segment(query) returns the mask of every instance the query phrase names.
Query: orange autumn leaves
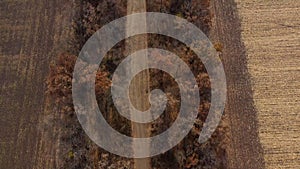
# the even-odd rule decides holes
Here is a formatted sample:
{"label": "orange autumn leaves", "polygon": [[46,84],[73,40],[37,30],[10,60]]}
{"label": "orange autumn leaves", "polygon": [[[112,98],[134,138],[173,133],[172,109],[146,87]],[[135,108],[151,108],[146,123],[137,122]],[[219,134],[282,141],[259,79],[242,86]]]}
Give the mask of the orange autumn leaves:
{"label": "orange autumn leaves", "polygon": [[[65,54],[60,54],[54,62],[50,67],[50,71],[49,76],[48,76],[46,81],[47,89],[47,93],[48,93],[55,96],[55,102],[58,103],[66,105],[72,105],[72,82],[73,72],[77,57],[76,56],[64,53]],[[95,87],[95,92],[97,96],[99,96],[103,95],[107,91],[111,84],[111,81],[108,77],[108,73],[104,71],[102,71],[98,69],[96,76]]]}

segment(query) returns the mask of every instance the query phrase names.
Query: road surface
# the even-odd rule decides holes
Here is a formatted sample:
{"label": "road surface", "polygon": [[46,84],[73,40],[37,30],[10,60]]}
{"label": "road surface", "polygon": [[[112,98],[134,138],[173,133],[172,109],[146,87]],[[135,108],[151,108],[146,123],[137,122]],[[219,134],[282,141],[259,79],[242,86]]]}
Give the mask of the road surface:
{"label": "road surface", "polygon": [[[149,94],[149,70],[142,72],[132,80],[130,88],[130,97],[133,104],[138,110],[144,111],[149,108],[148,92]],[[147,48],[147,35],[142,35],[131,39],[127,39],[126,44],[126,50],[129,52],[135,52],[141,49]],[[150,124],[142,124],[133,122],[131,126],[132,130],[132,136],[136,138],[150,137]],[[146,12],[146,0],[127,0],[127,15],[142,12]],[[127,33],[134,31],[135,29],[139,29],[146,30],[146,14],[144,20],[127,20],[126,31]],[[151,158],[144,158],[142,159],[134,159],[134,169],[151,169]],[[143,57],[142,63],[136,62],[131,62],[131,69],[137,69],[138,66],[142,64],[147,64],[147,56],[138,56],[139,57]],[[143,147],[143,151],[150,152],[150,144],[149,147]]]}

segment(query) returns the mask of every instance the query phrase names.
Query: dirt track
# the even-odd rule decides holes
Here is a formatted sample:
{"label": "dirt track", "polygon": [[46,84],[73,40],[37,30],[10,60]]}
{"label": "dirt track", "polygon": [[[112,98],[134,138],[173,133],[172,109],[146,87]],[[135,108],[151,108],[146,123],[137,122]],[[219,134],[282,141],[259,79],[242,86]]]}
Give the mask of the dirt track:
{"label": "dirt track", "polygon": [[[41,129],[38,122],[42,120],[45,111],[44,80],[47,75],[49,63],[57,51],[61,50],[63,42],[68,34],[65,28],[70,26],[70,19],[72,10],[68,10],[73,2],[66,0],[61,1],[53,0],[39,0],[17,1],[5,0],[0,2],[0,63],[0,76],[1,74],[0,87],[1,98],[0,101],[0,122],[1,126],[0,135],[0,164],[1,168],[13,169],[24,168],[35,168],[43,157],[36,154],[52,149],[41,141]],[[42,166],[48,168],[53,161],[51,158],[45,158],[43,162]],[[50,157],[52,152],[44,152]]]}
{"label": "dirt track", "polygon": [[[149,71],[144,71],[139,77],[134,79],[132,83],[130,95],[134,104],[138,109],[143,110],[147,109],[149,105],[147,98],[147,89],[145,90],[146,87],[149,91]],[[145,124],[131,123],[132,132],[132,136],[138,138],[145,137],[149,137],[150,133],[150,124]],[[129,0],[127,3],[127,15],[140,12],[146,12],[146,1],[144,0],[137,1],[133,0]],[[127,46],[126,46],[129,50],[136,51],[142,48],[147,48],[147,36],[143,36],[135,39],[127,40]],[[139,21],[133,20],[127,20],[126,31],[131,32],[137,29],[146,30],[146,15],[144,20]],[[144,169],[151,169],[151,158],[144,158],[142,159],[134,159],[134,168],[137,169],[143,168]],[[139,63],[133,62],[135,63],[131,63],[132,69],[137,69],[137,65],[145,64],[137,62]],[[150,153],[150,144],[149,147],[144,147],[144,151]],[[148,56],[137,56],[139,57],[143,57],[142,61],[146,62]]]}

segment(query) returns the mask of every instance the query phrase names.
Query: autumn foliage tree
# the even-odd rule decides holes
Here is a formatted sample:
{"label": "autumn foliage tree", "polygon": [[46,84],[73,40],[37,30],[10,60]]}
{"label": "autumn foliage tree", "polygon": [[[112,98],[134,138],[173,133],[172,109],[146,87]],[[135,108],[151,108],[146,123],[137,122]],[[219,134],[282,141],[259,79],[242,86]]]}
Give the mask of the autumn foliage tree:
{"label": "autumn foliage tree", "polygon": [[[73,72],[77,57],[70,54],[64,53],[59,55],[50,67],[50,71],[49,75],[46,80],[47,90],[47,94],[51,96],[58,111],[53,113],[59,113],[58,117],[60,117],[59,119],[55,119],[59,125],[58,128],[60,128],[60,139],[61,145],[60,149],[62,150],[60,156],[63,159],[59,164],[61,168],[83,168],[92,165],[93,161],[91,159],[90,155],[95,146],[92,144],[88,144],[89,140],[83,131],[75,115],[72,99],[72,82]],[[99,70],[96,75],[95,92],[98,97],[105,97],[107,91],[110,86],[110,80],[107,72]]]}

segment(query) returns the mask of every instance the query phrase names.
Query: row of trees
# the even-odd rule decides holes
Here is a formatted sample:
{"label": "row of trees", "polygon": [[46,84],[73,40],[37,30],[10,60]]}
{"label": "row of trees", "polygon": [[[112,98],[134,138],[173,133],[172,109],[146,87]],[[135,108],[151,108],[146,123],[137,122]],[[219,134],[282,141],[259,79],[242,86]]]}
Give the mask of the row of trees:
{"label": "row of trees", "polygon": [[[59,167],[64,168],[127,168],[132,168],[132,160],[120,157],[109,153],[95,145],[84,133],[75,115],[72,102],[72,74],[77,56],[81,48],[89,37],[103,25],[115,19],[126,15],[126,1],[122,0],[97,1],[93,0],[76,1],[76,12],[73,24],[73,38],[70,42],[68,50],[65,54],[60,54],[51,67],[47,82],[47,93],[52,96],[55,104],[59,106],[59,112],[62,116],[59,123],[62,130],[61,138],[62,160]],[[170,51],[178,55],[184,61],[188,64],[197,79],[198,85],[200,89],[201,102],[199,106],[199,113],[196,124],[190,133],[180,144],[164,154],[152,158],[152,164],[153,168],[224,168],[226,162],[225,158],[225,146],[227,129],[224,121],[209,141],[205,145],[200,145],[197,141],[198,135],[209,110],[210,104],[210,80],[203,64],[192,51],[179,41],[160,35],[148,35],[148,47],[162,48]],[[124,41],[122,41],[113,48],[109,52],[99,67],[96,80],[96,95],[101,111],[108,122],[112,127],[124,134],[130,136],[131,134],[130,121],[119,115],[114,106],[110,93],[110,82],[114,71],[118,65],[126,56]],[[209,10],[209,0],[199,1],[171,1],[159,0],[159,4],[155,1],[147,1],[147,5],[148,11],[165,12],[180,16],[186,18],[208,34],[210,29],[210,21],[212,16]],[[180,106],[180,98],[178,86],[172,77],[166,73],[158,70],[151,69],[150,74],[151,80],[150,89],[160,88],[167,94],[169,100],[165,111],[163,115],[152,123],[152,136],[156,135],[166,130],[175,120],[178,114]]]}

